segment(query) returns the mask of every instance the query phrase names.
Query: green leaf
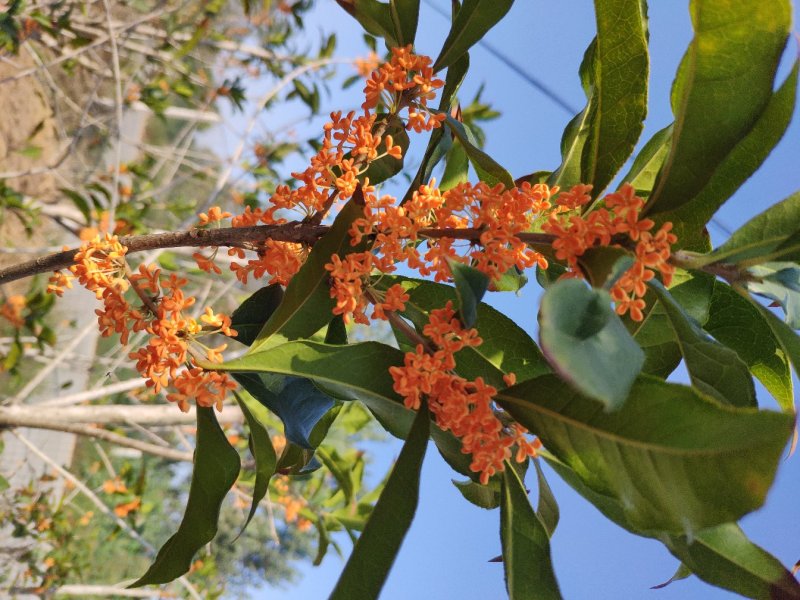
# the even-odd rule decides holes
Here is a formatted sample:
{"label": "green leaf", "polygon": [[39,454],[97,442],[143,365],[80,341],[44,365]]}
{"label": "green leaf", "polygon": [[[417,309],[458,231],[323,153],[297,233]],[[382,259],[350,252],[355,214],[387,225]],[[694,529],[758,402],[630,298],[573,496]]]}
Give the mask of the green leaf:
{"label": "green leaf", "polygon": [[502,183],[507,190],[515,187],[514,180],[510,173],[492,158],[480,149],[477,141],[469,128],[448,114],[446,118],[445,123],[450,129],[453,134],[461,143],[480,180],[491,186]]}
{"label": "green leaf", "polygon": [[374,36],[384,38],[389,48],[399,45],[394,33],[395,29],[389,5],[376,0],[336,0],[339,5],[359,22],[366,32]]}
{"label": "green leaf", "polygon": [[549,537],[552,537],[560,519],[560,511],[557,502],[547,481],[538,460],[533,459],[533,463],[536,469],[538,486],[538,494],[537,515],[545,529]]}
{"label": "green leaf", "polygon": [[669,152],[672,135],[673,125],[669,125],[652,136],[637,155],[628,173],[624,176],[622,181],[629,183],[636,189],[638,195],[648,196],[652,189],[658,174]]}
{"label": "green leaf", "polygon": [[231,447],[214,414],[214,409],[197,406],[197,432],[195,456],[195,467],[193,471],[185,513],[177,532],[169,538],[159,551],[154,562],[143,576],[128,587],[140,587],[145,585],[168,583],[188,572],[195,553],[214,538],[217,531],[217,524],[221,503],[239,475],[240,463],[238,453]]}
{"label": "green leaf", "polygon": [[[777,317],[767,308],[752,299],[751,302],[760,310],[777,341],[780,345],[784,354],[792,364],[796,373],[800,376],[800,336],[794,331],[784,322]],[[782,405],[785,410],[794,412],[794,401],[792,397],[790,401],[786,406]]]}
{"label": "green leaf", "polygon": [[753,127],[772,96],[774,76],[791,27],[791,8],[789,0],[739,0],[733,8],[730,0],[692,0],[690,7],[695,35],[680,65],[672,90],[672,104],[675,120],[671,149],[645,210],[653,213],[675,209],[694,198],[710,180],[716,169]]}
{"label": "green leaf", "polygon": [[782,451],[793,429],[793,417],[787,414],[726,406],[707,399],[692,388],[642,376],[635,383],[626,403],[617,411],[605,412],[597,402],[574,391],[554,376],[546,375],[500,392],[495,400],[520,423],[540,438],[545,447],[576,475],[566,481],[616,522],[640,534],[659,535],[664,532],[680,535],[691,535],[702,529],[734,521],[762,505],[773,480]]}
{"label": "green leaf", "polygon": [[453,142],[451,147],[446,156],[446,160],[445,169],[439,184],[439,189],[444,192],[451,189],[458,185],[469,181],[469,159],[462,144],[456,138]]}
{"label": "green leaf", "polygon": [[418,23],[420,4],[420,0],[390,0],[390,11],[396,38],[399,46],[405,46],[414,43]]}
{"label": "green leaf", "polygon": [[413,519],[418,503],[420,473],[428,442],[430,422],[427,407],[424,403],[415,418],[411,430],[390,476],[363,532],[359,538],[347,563],[331,595],[329,600],[377,599]]}
{"label": "green leaf", "polygon": [[568,279],[556,283],[546,290],[542,298],[539,313],[540,343],[545,356],[556,371],[576,389],[602,402],[608,410],[617,409],[624,403],[633,382],[639,373],[644,362],[644,354],[610,306],[610,297],[606,291],[590,289],[582,280]]}
{"label": "green leaf", "polygon": [[452,274],[458,301],[458,307],[460,319],[466,328],[474,327],[477,317],[477,308],[489,285],[489,279],[484,273],[472,267],[450,260],[449,265]]}
{"label": "green leaf", "polygon": [[270,345],[310,336],[328,323],[334,304],[328,288],[328,273],[324,268],[334,254],[344,254],[357,250],[350,245],[349,227],[355,219],[363,216],[363,197],[359,187],[350,202],[341,210],[328,233],[314,246],[306,261],[288,285],[282,302],[269,318],[251,346],[249,353],[257,352]]}
{"label": "green leaf", "polygon": [[782,85],[772,96],[767,106],[751,130],[729,153],[706,184],[694,198],[676,210],[658,214],[657,221],[673,221],[674,232],[678,237],[677,247],[703,251],[707,238],[703,228],[721,205],[757,170],[784,135],[793,116],[798,82],[798,61]]}
{"label": "green leaf", "polygon": [[587,48],[579,69],[579,73],[583,89],[587,99],[587,106],[570,121],[563,131],[561,142],[561,151],[562,161],[560,166],[552,172],[547,181],[550,187],[558,186],[562,189],[569,189],[574,185],[582,182],[582,161],[583,151],[589,134],[590,122],[596,110],[596,98],[592,91],[593,85],[593,67],[596,42],[596,37]]}
{"label": "green leaf", "polygon": [[597,31],[591,80],[592,86],[591,114],[588,123],[588,132],[581,159],[581,182],[593,184],[593,196],[599,195],[630,156],[641,133],[647,110],[647,87],[649,67],[645,6],[641,0],[595,0]]}
{"label": "green leaf", "polygon": [[433,67],[434,71],[438,71],[453,64],[487,33],[509,10],[513,4],[513,0],[465,0],[456,13],[452,25],[438,57],[435,61]]}
{"label": "green leaf", "polygon": [[335,315],[331,320],[327,328],[324,341],[326,344],[343,345],[348,344],[347,329],[342,315]]}
{"label": "green leaf", "polygon": [[717,342],[692,321],[666,289],[658,281],[652,280],[649,285],[661,302],[674,331],[692,383],[696,388],[721,402],[738,406],[756,406],[755,388],[747,366],[733,350]]}
{"label": "green leaf", "polygon": [[[389,367],[403,364],[403,352],[379,342],[365,342],[344,346],[305,341],[295,341],[272,347],[266,350],[250,354],[222,363],[202,363],[205,368],[244,373],[273,373],[312,379],[317,386],[343,400],[360,400],[379,416],[397,425],[395,429],[403,437],[408,430],[414,413],[404,408],[400,398],[394,391]],[[342,368],[342,365],[358,365],[358,368]]]}
{"label": "green leaf", "polygon": [[503,559],[507,589],[510,600],[549,600],[562,598],[551,562],[549,535],[530,503],[523,483],[514,469],[508,463],[503,473],[501,513],[501,537],[503,549]]}
{"label": "green leaf", "polygon": [[500,506],[500,486],[496,480],[491,479],[487,485],[483,485],[477,482],[469,480],[463,482],[455,480],[451,481],[465,499],[476,506],[485,509],[494,509]]}
{"label": "green leaf", "polygon": [[280,305],[284,295],[282,286],[273,284],[261,288],[245,300],[231,315],[231,328],[237,331],[236,341],[249,346],[253,343],[266,322],[272,314]]}
{"label": "green leaf", "polygon": [[759,281],[748,281],[745,285],[750,292],[769,298],[779,303],[784,310],[786,323],[793,329],[800,329],[800,266],[794,263],[782,262],[770,262],[748,268],[748,273],[759,278]]}
{"label": "green leaf", "polygon": [[787,353],[774,334],[765,316],[746,298],[721,281],[715,281],[708,319],[703,328],[725,345],[733,349],[776,400],[782,409],[788,411],[794,411],[793,383]]}
{"label": "green leaf", "polygon": [[[648,291],[645,300],[647,304],[645,311],[645,319],[638,323],[626,318],[625,323],[634,338],[645,353],[645,363],[642,368],[642,372],[666,379],[680,363],[682,356],[674,330],[664,308],[652,291]],[[673,278],[674,285],[669,289],[670,293],[680,304],[689,317],[702,326],[707,322],[710,301],[714,283],[714,276],[701,272],[687,273],[679,269]]]}
{"label": "green leaf", "polygon": [[255,461],[255,480],[252,495],[251,507],[245,522],[239,534],[243,533],[254,516],[259,504],[267,493],[270,479],[274,474],[277,466],[277,457],[266,426],[257,418],[258,408],[256,401],[249,394],[233,393],[246,419],[250,433],[249,446]]}
{"label": "green leaf", "polygon": [[800,586],[790,572],[774,557],[750,541],[736,523],[729,523],[700,532],[692,538],[682,537],[671,537],[664,541],[668,549],[678,558],[696,575],[710,584],[727,589],[747,597],[756,599],[777,598],[785,600],[800,599]]}
{"label": "green leaf", "polygon": [[[530,336],[511,319],[485,303],[478,303],[476,327],[483,341],[479,347],[466,348],[455,355],[459,375],[471,379],[481,375],[487,383],[500,389],[504,387],[503,374],[514,372],[519,382],[546,373],[550,370],[539,348]],[[444,306],[448,300],[456,302],[455,288],[444,284],[408,278],[384,276],[379,285],[387,287],[399,283],[410,298],[403,313],[420,331],[428,321],[428,312]]]}
{"label": "green leaf", "polygon": [[724,244],[710,254],[697,260],[698,267],[715,262],[740,263],[746,261],[751,264],[778,260],[789,261],[800,261],[800,239],[796,239],[800,228],[800,192],[796,192],[779,203],[772,206],[749,221],[732,235]]}

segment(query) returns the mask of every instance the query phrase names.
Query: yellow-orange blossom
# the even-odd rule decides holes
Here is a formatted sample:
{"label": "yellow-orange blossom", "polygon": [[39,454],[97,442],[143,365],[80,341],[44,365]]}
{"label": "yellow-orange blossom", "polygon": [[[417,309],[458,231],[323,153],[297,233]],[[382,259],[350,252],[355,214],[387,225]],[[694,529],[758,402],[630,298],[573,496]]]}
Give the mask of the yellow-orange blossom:
{"label": "yellow-orange blossom", "polygon": [[[353,223],[350,234],[353,246],[369,240],[369,250],[332,256],[327,266],[335,313],[365,323],[404,310],[409,297],[399,284],[382,291],[369,287],[374,273],[393,273],[401,263],[437,281],[451,281],[448,260],[469,264],[485,273],[494,285],[510,268],[548,267],[547,260],[518,237],[541,223],[542,230],[553,235],[555,256],[567,264],[569,277],[583,276],[577,260],[591,247],[612,245],[612,238],[627,237],[635,246],[635,262],[610,291],[619,311],[641,321],[646,283],[658,270],[667,284],[674,270],[668,262],[671,244],[676,241],[668,223],[653,235],[653,221],[639,218],[643,203],[629,184],[603,198],[602,207],[582,216],[578,210],[589,202],[591,186],[579,185],[566,192],[543,184],[523,184],[514,188],[465,183],[443,192],[432,182],[421,186],[402,207],[392,195],[378,197],[364,174],[370,162],[386,155],[400,159],[403,151],[385,131],[373,110],[381,103],[404,121],[408,130],[424,131],[439,127],[445,116],[429,112],[427,102],[444,83],[434,77],[429,58],[412,54],[408,47],[394,49],[391,60],[375,70],[367,81],[362,115],[334,113],[324,129],[323,144],[305,171],[291,174],[301,184],[294,188],[279,186],[266,209],[248,209],[230,221],[233,226],[285,223],[290,210],[305,218],[328,210],[335,198],[342,202],[350,198],[360,182],[364,198],[364,216]],[[109,235],[83,246],[71,271],[104,302],[104,309],[97,312],[103,334],[120,333],[124,344],[130,331],[146,330],[151,336],[148,345],[131,354],[155,391],[171,383],[178,390],[166,396],[184,409],[192,397],[199,404],[220,406],[226,390],[234,386],[225,375],[193,366],[188,344],[203,328],[182,312],[195,301],[185,297],[179,288],[186,282],[173,275],[161,281],[156,268],[140,266],[138,274],[126,276],[123,267],[125,250]],[[517,445],[517,461],[535,453],[539,441],[529,441],[523,426],[501,422],[493,399],[498,391],[479,377],[471,381],[457,375],[455,353],[464,348],[482,344],[477,330],[464,328],[450,303],[432,312],[422,334],[427,340],[405,355],[404,365],[390,368],[395,391],[403,397],[406,406],[416,410],[425,397],[438,425],[460,437],[464,452],[472,455],[471,468],[484,484],[511,457],[511,447]],[[269,275],[271,283],[287,284],[305,261],[308,251],[303,245],[269,240],[257,248],[257,257],[230,265],[241,282]],[[451,229],[474,228],[480,232],[479,244],[444,237],[420,240],[420,231],[429,228]],[[151,299],[150,315],[131,308],[123,297],[129,282]],[[229,333],[230,319],[207,310],[201,319],[217,331]],[[217,222],[232,215],[215,207],[201,217],[201,225]],[[195,258],[203,271],[220,272],[212,258],[196,252]],[[52,279],[57,294],[70,279],[58,272]],[[208,359],[219,360],[222,347],[204,350]],[[227,252],[241,261],[247,257],[243,248],[232,248]],[[514,384],[513,372],[505,376],[506,385]],[[369,318],[365,312],[371,301],[375,305]]]}

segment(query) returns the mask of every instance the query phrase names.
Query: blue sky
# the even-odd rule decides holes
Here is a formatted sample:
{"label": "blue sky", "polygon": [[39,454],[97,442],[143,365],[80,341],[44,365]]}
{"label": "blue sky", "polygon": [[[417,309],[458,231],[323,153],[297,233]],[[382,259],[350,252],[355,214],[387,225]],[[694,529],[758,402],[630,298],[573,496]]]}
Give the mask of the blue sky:
{"label": "blue sky", "polygon": [[[454,475],[431,446],[422,474],[420,509],[384,589],[383,600],[418,598],[498,599],[506,597],[501,564],[486,562],[500,552],[498,511],[481,510],[464,501],[449,481]],[[658,542],[634,536],[616,527],[551,473],[549,479],[561,507],[561,521],[552,541],[554,564],[564,597],[625,600],[717,599],[735,597],[692,578],[653,592],[648,588],[669,578],[678,564]],[[503,113],[501,118],[486,125],[488,152],[516,176],[558,166],[561,133],[570,116],[479,46],[471,52],[471,69],[461,98],[469,100],[481,84],[486,84],[483,98]],[[485,39],[494,47],[509,56],[579,109],[585,103],[576,72],[584,50],[594,34],[593,7],[589,0],[553,2],[517,1],[507,16]],[[651,65],[650,110],[642,141],[672,121],[668,94],[677,65],[692,35],[686,2],[651,2]],[[765,165],[718,214],[720,222],[733,229],[768,206],[800,188],[800,115],[796,114],[795,122]],[[800,455],[784,462],[764,509],[743,519],[743,526],[752,539],[789,565],[800,557],[800,521],[796,516],[797,497],[800,493]],[[252,597],[273,600],[323,598],[329,594],[344,563],[331,553],[320,568],[301,565],[302,581],[290,589],[265,588]],[[319,2],[307,21],[309,31],[336,31],[341,56],[364,54],[360,28],[332,2]],[[533,282],[519,295],[493,295],[488,299],[534,335],[539,291]],[[418,51],[436,56],[449,24],[424,2],[417,39]],[[399,443],[393,441],[377,451],[376,472],[399,453]],[[712,226],[711,235],[717,245],[725,238],[721,229]],[[341,108],[334,93],[329,109]],[[446,0],[430,0],[445,9],[450,5]]]}

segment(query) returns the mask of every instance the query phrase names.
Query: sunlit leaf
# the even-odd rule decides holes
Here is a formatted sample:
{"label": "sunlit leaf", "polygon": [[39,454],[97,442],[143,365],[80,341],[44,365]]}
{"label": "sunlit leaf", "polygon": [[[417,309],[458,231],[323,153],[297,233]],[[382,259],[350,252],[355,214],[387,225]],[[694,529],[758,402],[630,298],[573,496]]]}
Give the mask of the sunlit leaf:
{"label": "sunlit leaf", "polygon": [[789,361],[789,357],[770,327],[765,315],[752,303],[721,281],[715,281],[708,320],[703,327],[719,341],[736,351],[739,356],[748,366],[750,370],[773,396],[784,410],[793,411],[794,404],[793,385]]}
{"label": "sunlit leaf", "polygon": [[692,537],[671,537],[665,542],[670,551],[678,558],[697,576],[710,584],[730,590],[749,598],[761,599],[766,598],[779,598],[783,600],[800,599],[800,586],[790,572],[774,557],[750,541],[737,524],[729,523],[703,531]]}
{"label": "sunlit leaf", "polygon": [[786,261],[800,261],[800,192],[796,192],[784,200],[772,206],[749,221],[739,229],[721,246],[706,257],[696,260],[699,265],[709,264],[715,262],[738,263],[746,260],[754,263],[779,260]]}
{"label": "sunlit leaf", "polygon": [[645,210],[652,213],[675,209],[694,198],[713,176],[715,170],[738,143],[744,139],[757,121],[772,95],[775,73],[791,27],[791,8],[789,0],[740,0],[732,6],[730,0],[692,0],[690,8],[695,35],[681,62],[672,91],[672,106],[675,119],[671,149]]}
{"label": "sunlit leaf", "polygon": [[[567,481],[612,519],[638,533],[657,535],[660,531],[687,536],[702,529],[734,521],[762,505],[774,477],[778,462],[794,425],[792,416],[782,413],[729,407],[707,399],[691,388],[643,376],[636,381],[625,404],[614,412],[605,412],[601,404],[574,391],[556,377],[546,375],[501,391],[497,402],[519,422],[540,438],[546,448],[573,471],[579,484]],[[617,504],[616,508],[603,505],[602,497],[612,498]]]}
{"label": "sunlit leaf", "polygon": [[514,469],[508,463],[503,473],[501,512],[501,535],[506,585],[510,600],[553,600],[562,598],[551,562],[550,552],[549,535],[530,503],[523,483]]}

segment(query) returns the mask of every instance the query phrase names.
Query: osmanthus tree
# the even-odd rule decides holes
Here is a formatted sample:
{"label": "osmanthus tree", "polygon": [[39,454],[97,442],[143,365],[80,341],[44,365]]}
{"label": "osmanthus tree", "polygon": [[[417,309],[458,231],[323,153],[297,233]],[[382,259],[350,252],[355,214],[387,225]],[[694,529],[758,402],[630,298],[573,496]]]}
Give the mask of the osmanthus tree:
{"label": "osmanthus tree", "polygon": [[[675,121],[646,143],[615,191],[607,189],[638,142],[647,106],[648,55],[646,6],[639,0],[595,0],[597,31],[579,70],[588,101],[564,132],[560,167],[515,178],[477,145],[472,128],[462,122],[456,96],[469,68],[469,50],[510,8],[512,0],[454,2],[451,28],[436,59],[413,53],[419,1],[338,0],[370,35],[385,39],[388,58],[367,78],[361,111],[332,114],[309,166],[262,204],[235,216],[214,207],[189,231],[122,237],[105,235],[74,249],[4,270],[0,281],[52,270],[51,291],[59,294],[76,281],[97,293],[100,330],[107,336],[147,331],[148,343],[130,354],[138,370],[182,409],[197,404],[197,445],[191,489],[183,522],[134,586],[165,583],[188,571],[194,554],[214,536],[219,505],[239,473],[239,457],[218,426],[215,413],[232,391],[250,423],[250,446],[257,466],[252,501],[258,504],[275,472],[300,473],[322,462],[335,468],[330,497],[344,506],[323,516],[309,514],[324,546],[335,528],[350,531],[356,545],[330,598],[377,598],[417,507],[420,470],[430,440],[466,482],[458,486],[467,500],[484,507],[498,507],[506,583],[511,598],[557,598],[561,596],[550,560],[549,539],[558,523],[558,508],[538,462],[543,460],[608,518],[633,533],[658,539],[683,563],[675,578],[693,574],[710,583],[753,598],[800,598],[800,586],[783,564],[747,539],[735,522],[762,505],[796,424],[790,367],[800,363],[800,193],[778,202],[712,250],[704,225],[763,161],[787,128],[795,103],[798,62],[774,90],[774,78],[792,26],[788,0],[691,1],[694,37],[678,69],[671,97]],[[354,496],[352,473],[314,448],[337,428],[334,412],[358,400],[404,445],[375,505]],[[228,317],[208,307],[198,321],[187,315],[194,299],[183,292],[184,279],[134,259],[141,250],[194,245],[199,266],[214,276],[218,249],[226,246],[237,278],[267,283]],[[533,268],[544,291],[540,305],[538,344],[505,315],[481,302],[484,294],[518,290]],[[410,134],[428,135],[427,149],[404,195],[383,195],[377,187],[403,170]],[[346,323],[388,322],[397,343],[349,342]],[[265,407],[283,422],[287,445],[277,458],[259,416]],[[772,394],[783,412],[758,409],[753,376]],[[225,360],[225,344],[204,341],[213,333],[249,347],[243,355]],[[522,479],[532,461],[540,485],[534,507]],[[682,360],[690,376],[690,386],[665,381]],[[445,174],[437,184],[430,176],[442,160]]]}

